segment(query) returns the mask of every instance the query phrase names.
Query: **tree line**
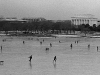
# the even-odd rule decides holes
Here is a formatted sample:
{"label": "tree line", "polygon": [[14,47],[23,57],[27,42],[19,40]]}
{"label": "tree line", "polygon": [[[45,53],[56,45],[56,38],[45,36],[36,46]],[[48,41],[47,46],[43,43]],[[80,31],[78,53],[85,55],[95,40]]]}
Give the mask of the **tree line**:
{"label": "tree line", "polygon": [[100,31],[100,25],[96,26],[95,24],[92,26],[88,25],[90,24],[75,25],[71,24],[71,21],[69,20],[61,22],[54,22],[47,20],[46,21],[34,22],[14,22],[0,21],[0,31],[7,31],[5,32],[10,31],[19,31],[32,32],[36,32],[34,33],[38,32],[45,33],[51,32],[52,33],[57,33],[57,34],[62,32],[62,31],[66,33],[69,31],[74,31],[72,32],[77,31],[82,31],[80,32],[89,31]]}

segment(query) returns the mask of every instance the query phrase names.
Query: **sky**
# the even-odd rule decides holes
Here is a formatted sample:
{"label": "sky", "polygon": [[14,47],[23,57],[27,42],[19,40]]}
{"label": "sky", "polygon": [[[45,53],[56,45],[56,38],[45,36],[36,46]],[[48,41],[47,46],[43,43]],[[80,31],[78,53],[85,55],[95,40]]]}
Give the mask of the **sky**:
{"label": "sky", "polygon": [[72,17],[76,14],[91,14],[95,16],[96,18],[100,19],[100,0],[0,0],[0,16],[9,17],[16,17],[18,18],[29,17],[33,18],[42,17],[49,20],[70,20],[71,18]]}

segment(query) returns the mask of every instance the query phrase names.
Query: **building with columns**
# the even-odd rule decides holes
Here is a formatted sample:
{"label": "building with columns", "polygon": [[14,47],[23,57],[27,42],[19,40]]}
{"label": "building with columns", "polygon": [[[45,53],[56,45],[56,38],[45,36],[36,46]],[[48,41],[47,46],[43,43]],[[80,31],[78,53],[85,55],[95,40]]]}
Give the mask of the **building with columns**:
{"label": "building with columns", "polygon": [[77,15],[73,17],[71,17],[71,22],[73,25],[77,25],[88,24],[91,26],[95,25],[93,24],[97,25],[97,20],[98,22],[97,18],[94,17],[94,15],[88,14],[85,14],[81,15]]}

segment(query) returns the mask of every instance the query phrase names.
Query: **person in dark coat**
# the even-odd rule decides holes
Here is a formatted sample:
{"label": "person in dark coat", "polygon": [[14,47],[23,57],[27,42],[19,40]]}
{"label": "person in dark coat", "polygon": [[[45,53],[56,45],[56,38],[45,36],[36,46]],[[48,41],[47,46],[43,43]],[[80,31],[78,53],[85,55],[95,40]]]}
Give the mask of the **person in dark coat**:
{"label": "person in dark coat", "polygon": [[1,54],[2,52],[2,45],[1,47]]}
{"label": "person in dark coat", "polygon": [[23,41],[23,44],[25,44],[25,41]]}
{"label": "person in dark coat", "polygon": [[57,59],[55,55],[53,62],[55,61],[55,63]]}
{"label": "person in dark coat", "polygon": [[29,60],[31,63],[32,58],[32,54],[29,58],[30,58]]}
{"label": "person in dark coat", "polygon": [[71,44],[70,46],[72,50],[73,45]]}
{"label": "person in dark coat", "polygon": [[61,41],[58,42],[61,43]]}
{"label": "person in dark coat", "polygon": [[42,42],[39,43],[42,45]]}
{"label": "person in dark coat", "polygon": [[88,44],[88,48],[90,48],[90,44]]}
{"label": "person in dark coat", "polygon": [[98,51],[98,45],[97,47],[97,53]]}
{"label": "person in dark coat", "polygon": [[44,38],[43,41],[44,43]]}
{"label": "person in dark coat", "polygon": [[50,47],[52,47],[52,44],[50,42]]}

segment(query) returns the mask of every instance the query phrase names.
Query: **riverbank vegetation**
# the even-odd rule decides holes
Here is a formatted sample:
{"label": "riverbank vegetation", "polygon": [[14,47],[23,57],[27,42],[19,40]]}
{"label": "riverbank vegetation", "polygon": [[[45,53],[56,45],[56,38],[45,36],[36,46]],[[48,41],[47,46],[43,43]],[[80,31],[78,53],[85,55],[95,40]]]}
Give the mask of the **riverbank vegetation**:
{"label": "riverbank vegetation", "polygon": [[80,31],[80,32],[85,34],[86,35],[87,33],[100,32],[100,25],[96,26],[95,24],[92,26],[91,26],[88,24],[85,25],[85,24],[74,26],[76,25],[71,24],[71,21],[69,20],[59,22],[55,22],[47,20],[46,21],[42,21],[36,22],[32,21],[34,22],[14,22],[0,21],[0,31],[4,31],[6,33],[4,34],[17,35],[35,35],[39,34],[47,36],[46,35],[48,34],[50,36],[49,34],[76,34],[75,31]]}

